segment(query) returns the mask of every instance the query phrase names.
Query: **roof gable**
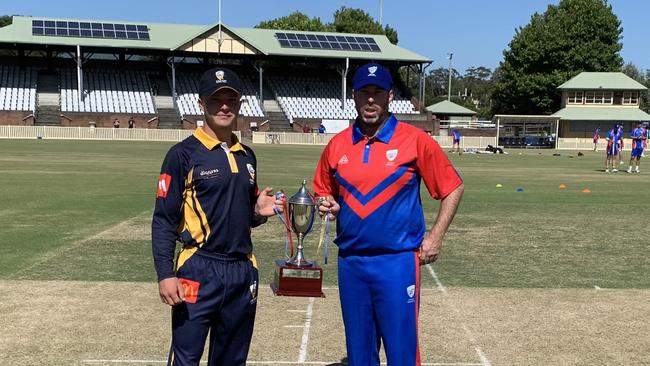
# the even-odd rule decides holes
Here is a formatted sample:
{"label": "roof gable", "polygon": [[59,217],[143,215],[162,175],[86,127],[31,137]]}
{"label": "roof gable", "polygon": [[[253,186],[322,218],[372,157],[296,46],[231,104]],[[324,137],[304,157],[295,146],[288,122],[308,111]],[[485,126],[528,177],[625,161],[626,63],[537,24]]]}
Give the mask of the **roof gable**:
{"label": "roof gable", "polygon": [[475,115],[478,113],[474,111],[452,102],[447,100],[445,100],[427,107],[425,108],[429,111],[435,114],[450,115]]}
{"label": "roof gable", "polygon": [[621,72],[581,72],[581,73],[559,86],[558,89],[563,90],[587,90],[596,89],[619,90],[648,90],[645,86]]}

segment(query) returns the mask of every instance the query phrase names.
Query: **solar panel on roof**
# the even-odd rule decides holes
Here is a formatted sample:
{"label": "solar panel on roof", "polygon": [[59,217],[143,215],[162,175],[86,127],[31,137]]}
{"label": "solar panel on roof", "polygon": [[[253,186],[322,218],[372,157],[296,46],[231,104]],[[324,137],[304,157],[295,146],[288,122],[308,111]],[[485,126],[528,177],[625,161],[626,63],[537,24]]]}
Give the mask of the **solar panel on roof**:
{"label": "solar panel on roof", "polygon": [[373,37],[349,36],[317,35],[311,34],[278,32],[274,34],[282,48],[326,49],[327,50],[348,50],[374,52],[381,52],[380,48]]}
{"label": "solar panel on roof", "polygon": [[126,39],[150,41],[149,29],[147,25],[136,25],[130,24],[108,23],[85,22],[69,21],[32,20],[32,35],[37,36],[81,37],[115,39]]}

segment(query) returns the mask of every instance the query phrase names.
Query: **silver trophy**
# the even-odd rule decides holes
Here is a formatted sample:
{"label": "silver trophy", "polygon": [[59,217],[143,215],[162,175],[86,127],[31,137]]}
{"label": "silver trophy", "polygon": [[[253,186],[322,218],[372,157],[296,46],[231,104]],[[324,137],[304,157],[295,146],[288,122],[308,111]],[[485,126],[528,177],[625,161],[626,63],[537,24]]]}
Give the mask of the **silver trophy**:
{"label": "silver trophy", "polygon": [[303,252],[303,244],[304,238],[312,229],[315,216],[316,202],[312,194],[305,187],[306,181],[303,180],[302,186],[297,193],[292,196],[288,202],[289,217],[292,229],[297,234],[298,240],[297,250],[293,258],[286,261],[288,265],[299,267],[309,267],[314,266],[314,263],[305,259]]}

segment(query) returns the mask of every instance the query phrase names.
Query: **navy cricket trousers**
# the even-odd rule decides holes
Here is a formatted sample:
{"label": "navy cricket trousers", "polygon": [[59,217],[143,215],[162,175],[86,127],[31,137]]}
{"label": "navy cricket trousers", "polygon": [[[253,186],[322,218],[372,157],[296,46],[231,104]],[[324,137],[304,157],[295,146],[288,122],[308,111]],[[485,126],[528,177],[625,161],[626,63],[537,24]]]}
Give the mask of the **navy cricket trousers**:
{"label": "navy cricket trousers", "polygon": [[177,269],[177,276],[183,285],[186,301],[172,308],[172,343],[168,362],[168,366],[198,366],[201,358],[208,333],[210,334],[208,359],[208,366],[219,366],[223,365],[234,366],[245,365],[252,335],[256,309],[258,285],[258,271],[254,264],[254,259],[229,257],[198,250]]}

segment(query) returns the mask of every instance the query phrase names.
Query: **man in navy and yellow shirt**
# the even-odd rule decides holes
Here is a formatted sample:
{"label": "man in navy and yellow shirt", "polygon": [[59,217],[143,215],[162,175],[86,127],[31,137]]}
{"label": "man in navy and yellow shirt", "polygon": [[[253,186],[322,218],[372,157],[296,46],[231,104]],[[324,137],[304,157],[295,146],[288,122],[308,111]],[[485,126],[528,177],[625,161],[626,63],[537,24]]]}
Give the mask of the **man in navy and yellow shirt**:
{"label": "man in navy and yellow shirt", "polygon": [[[414,126],[399,122],[387,109],[393,97],[393,82],[388,70],[377,64],[367,64],[357,70],[352,81],[354,99],[358,115],[354,125],[336,135],[324,149],[316,169],[314,180],[314,192],[322,198],[318,211],[324,214],[328,212],[338,217],[336,244],[339,248],[338,268],[340,298],[345,329],[348,365],[353,366],[379,365],[379,347],[383,341],[389,366],[421,365],[417,329],[420,290],[420,265],[434,263],[440,252],[443,237],[453,218],[463,192],[463,182],[436,142],[427,134]],[[423,179],[432,198],[441,200],[439,212],[432,229],[427,233],[420,197],[420,184]]]}
{"label": "man in navy and yellow shirt", "polygon": [[[172,306],[172,342],[168,364],[174,366],[199,365],[207,335],[210,334],[208,365],[245,365],[253,329],[256,308],[258,277],[250,233],[251,228],[265,222],[267,217],[273,215],[274,199],[270,187],[259,193],[257,186],[256,158],[252,150],[240,143],[232,132],[240,107],[241,83],[236,73],[224,68],[215,68],[204,73],[199,84],[199,105],[204,113],[205,125],[195,130],[194,134],[171,148],[164,159],[158,183],[157,196],[152,225],[152,242],[154,263],[159,283],[159,291],[162,302]],[[182,246],[174,264],[174,256],[177,240]]]}

